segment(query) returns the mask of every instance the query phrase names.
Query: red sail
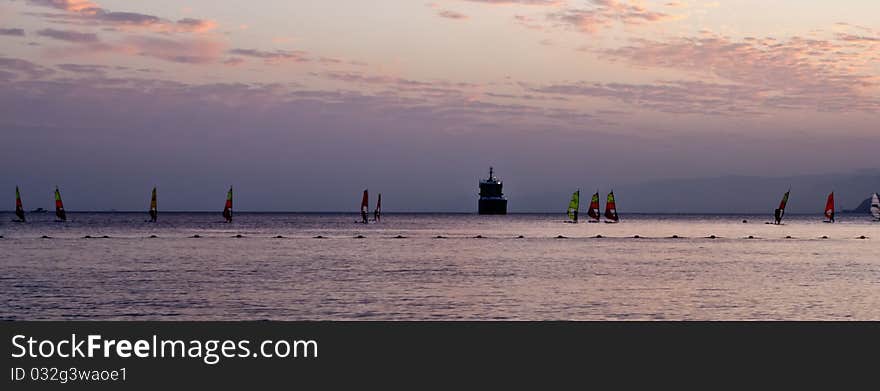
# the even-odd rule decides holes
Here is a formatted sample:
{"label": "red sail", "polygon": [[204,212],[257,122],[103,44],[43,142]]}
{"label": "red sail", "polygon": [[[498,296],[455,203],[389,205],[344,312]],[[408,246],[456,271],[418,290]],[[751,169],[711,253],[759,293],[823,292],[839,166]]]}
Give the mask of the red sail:
{"label": "red sail", "polygon": [[65,212],[59,189],[56,187],[55,193],[55,197],[56,215],[61,221],[66,221],[66,212]]}
{"label": "red sail", "polygon": [[15,214],[19,219],[20,221],[24,222],[25,220],[25,216],[23,206],[21,199],[20,192],[18,186],[16,186],[16,195],[15,210]]}
{"label": "red sail", "polygon": [[826,204],[824,213],[826,218],[831,221],[835,220],[834,219],[834,194],[833,192],[829,194]]}
{"label": "red sail", "polygon": [[616,222],[619,220],[618,214],[616,208],[616,204],[613,191],[609,193],[606,202],[606,206],[605,210],[604,215],[609,221]]}
{"label": "red sail", "polygon": [[600,211],[599,194],[597,191],[592,197],[589,205],[588,214],[589,217],[597,221],[600,219]]}
{"label": "red sail", "polygon": [[363,213],[367,213],[368,211],[368,190],[364,190],[363,195],[361,206],[361,212]]}
{"label": "red sail", "polygon": [[784,195],[781,201],[778,209],[783,210],[785,210],[789,197],[791,191],[787,191]]}
{"label": "red sail", "polygon": [[223,212],[223,216],[227,223],[232,222],[233,194],[232,185],[230,188],[227,194],[227,198]]}

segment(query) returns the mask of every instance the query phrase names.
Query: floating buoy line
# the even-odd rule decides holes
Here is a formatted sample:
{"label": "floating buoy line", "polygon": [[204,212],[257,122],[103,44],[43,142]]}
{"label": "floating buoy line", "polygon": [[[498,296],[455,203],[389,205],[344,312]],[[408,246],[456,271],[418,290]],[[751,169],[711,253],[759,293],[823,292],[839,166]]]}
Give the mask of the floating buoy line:
{"label": "floating buoy line", "polygon": [[[664,237],[647,237],[637,234],[630,236],[609,237],[601,234],[585,237],[571,237],[560,234],[547,237],[549,239],[605,239],[603,238],[616,239],[688,239],[688,237],[675,234]],[[458,237],[452,236],[436,235],[429,238],[436,239],[488,239],[489,237],[478,234],[474,236],[462,236]],[[87,235],[80,237],[82,239],[108,239],[112,238],[127,239],[135,239],[140,237],[112,237],[108,235]],[[398,235],[381,237],[379,238],[402,239],[418,239],[400,234],[396,234]],[[764,238],[754,235],[748,235],[741,238],[744,240],[773,239],[771,238]],[[268,238],[281,239],[305,239],[302,237],[289,237],[280,235],[266,237]],[[698,239],[722,239],[723,237],[713,234],[695,238]],[[254,237],[241,234],[237,234],[227,237],[237,239]],[[851,239],[866,240],[871,237],[864,235],[852,237]],[[321,235],[317,235],[310,237],[314,239],[327,239],[331,238]],[[363,234],[359,234],[350,238],[356,239],[367,239]],[[48,235],[42,235],[36,238],[45,239],[54,239],[56,238]],[[157,234],[152,234],[142,237],[152,239],[159,238]],[[525,235],[518,235],[506,238],[525,239]],[[779,238],[782,239],[798,239],[791,235],[787,235]],[[827,235],[823,235],[816,238],[823,240],[832,239]],[[186,238],[204,238],[199,234],[194,234]],[[17,238],[8,238],[0,234],[0,239],[19,239]],[[496,237],[493,239],[503,239],[506,237]],[[210,237],[213,238],[222,238],[220,237]]]}

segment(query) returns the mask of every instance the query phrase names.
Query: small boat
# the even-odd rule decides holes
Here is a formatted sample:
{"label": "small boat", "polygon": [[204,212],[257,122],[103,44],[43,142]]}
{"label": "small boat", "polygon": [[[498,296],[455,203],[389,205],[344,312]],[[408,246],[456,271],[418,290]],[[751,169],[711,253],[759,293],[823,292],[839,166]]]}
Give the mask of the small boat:
{"label": "small boat", "polygon": [[66,221],[66,213],[63,204],[59,188],[56,185],[55,194],[55,206],[56,210],[55,213],[57,218],[61,221]]}
{"label": "small boat", "polygon": [[158,213],[157,208],[157,191],[155,186],[152,190],[150,205],[149,210],[150,222],[157,222],[157,217]]}
{"label": "small boat", "polygon": [[369,210],[368,209],[368,191],[366,188],[363,192],[363,193],[360,211],[361,213],[362,221],[360,221],[364,224],[368,224],[368,218],[367,218]]}
{"label": "small boat", "polygon": [[223,212],[223,216],[226,223],[232,223],[233,194],[233,190],[231,185],[227,194],[225,206]]}
{"label": "small boat", "polygon": [[381,192],[380,194],[379,192],[377,201],[376,208],[374,211],[374,221],[378,222],[380,221],[381,213]]}
{"label": "small boat", "polygon": [[18,218],[18,220],[13,220],[19,222],[24,222],[26,221],[23,207],[20,195],[19,187],[16,185],[16,195],[15,214]]}
{"label": "small boat", "polygon": [[568,223],[578,223],[579,205],[579,189],[573,193],[567,210],[567,214],[570,221],[565,221]]}
{"label": "small boat", "polygon": [[605,223],[619,223],[619,216],[616,209],[616,204],[614,194],[612,190],[607,197],[605,210],[604,215],[606,219]]}
{"label": "small boat", "polygon": [[834,194],[835,193],[831,192],[827,199],[824,213],[826,220],[825,222],[830,223],[835,223],[834,200]]}
{"label": "small boat", "polygon": [[784,216],[785,210],[789,198],[790,192],[790,188],[784,195],[782,199],[778,208],[774,212],[775,225],[781,225]]}
{"label": "small boat", "polygon": [[880,196],[878,196],[878,193],[874,193],[871,200],[870,211],[873,217],[878,221],[880,221]]}
{"label": "small boat", "polygon": [[598,190],[591,198],[588,211],[588,215],[591,219],[587,222],[594,223],[598,223],[601,217],[600,214],[600,203],[599,198],[600,196]]}

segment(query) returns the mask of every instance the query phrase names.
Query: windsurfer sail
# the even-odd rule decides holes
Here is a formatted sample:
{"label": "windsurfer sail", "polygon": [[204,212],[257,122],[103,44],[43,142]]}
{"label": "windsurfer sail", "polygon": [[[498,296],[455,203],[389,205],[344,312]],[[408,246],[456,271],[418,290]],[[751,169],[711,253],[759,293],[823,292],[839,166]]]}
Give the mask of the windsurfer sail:
{"label": "windsurfer sail", "polygon": [[578,223],[579,205],[579,189],[573,193],[567,210],[567,214],[570,220],[569,222],[574,223]]}
{"label": "windsurfer sail", "polygon": [[592,197],[589,206],[588,215],[591,219],[590,222],[600,222],[600,209],[599,198],[600,196],[598,190]]}
{"label": "windsurfer sail", "polygon": [[233,190],[231,185],[227,194],[225,206],[223,212],[223,216],[226,223],[232,223],[233,194]]}
{"label": "windsurfer sail", "polygon": [[607,197],[605,210],[604,215],[606,219],[606,223],[615,223],[619,222],[619,217],[616,208],[615,198],[612,190]]}
{"label": "windsurfer sail", "polygon": [[826,222],[835,223],[834,200],[834,194],[833,192],[829,194],[827,199],[824,214],[827,220]]}
{"label": "windsurfer sail", "polygon": [[774,212],[775,224],[779,225],[782,221],[783,217],[785,213],[785,209],[789,198],[790,192],[790,188],[784,195],[782,199],[778,208]]}
{"label": "windsurfer sail", "polygon": [[874,193],[872,197],[870,209],[870,211],[872,215],[875,219],[880,220],[880,196],[878,196],[878,193]]}
{"label": "windsurfer sail", "polygon": [[158,213],[157,206],[157,191],[155,186],[152,190],[150,205],[149,211],[150,219],[151,222],[156,222]]}
{"label": "windsurfer sail", "polygon": [[20,222],[24,222],[26,221],[23,207],[18,186],[16,186],[16,195],[15,214],[18,218]]}
{"label": "windsurfer sail", "polygon": [[381,192],[380,194],[379,192],[377,201],[376,208],[374,211],[374,221],[378,222],[380,221],[381,213],[381,201],[382,197],[381,196]]}
{"label": "windsurfer sail", "polygon": [[55,198],[56,216],[60,221],[66,221],[66,214],[61,197],[59,188],[56,186],[55,194]]}
{"label": "windsurfer sail", "polygon": [[367,216],[368,214],[368,190],[364,189],[363,194],[361,206],[361,211],[362,223],[367,224],[368,222]]}

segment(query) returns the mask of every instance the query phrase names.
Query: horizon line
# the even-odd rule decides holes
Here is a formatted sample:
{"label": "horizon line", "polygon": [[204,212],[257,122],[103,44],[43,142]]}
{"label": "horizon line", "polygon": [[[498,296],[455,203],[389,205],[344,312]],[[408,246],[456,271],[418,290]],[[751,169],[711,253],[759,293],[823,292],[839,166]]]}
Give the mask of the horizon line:
{"label": "horizon line", "polygon": [[[622,213],[620,215],[761,215],[765,214],[772,215],[772,211],[768,212],[652,212],[635,211]],[[349,214],[360,215],[360,211],[237,211],[233,210],[233,213],[256,214]],[[381,214],[448,214],[479,215],[477,211],[388,211]],[[147,214],[149,211],[133,210],[65,210],[66,213],[94,213]],[[507,215],[550,215],[554,214],[565,215],[565,212],[549,211],[525,211],[521,212],[508,212]],[[222,214],[222,211],[193,210],[160,210],[159,213],[177,213]],[[786,215],[823,215],[824,211],[818,212],[787,212]],[[865,213],[852,210],[840,210],[836,213],[855,214],[861,214]],[[54,210],[47,209],[43,212],[24,211],[26,214],[41,213],[54,213]],[[15,213],[15,210],[2,210],[0,213]]]}

